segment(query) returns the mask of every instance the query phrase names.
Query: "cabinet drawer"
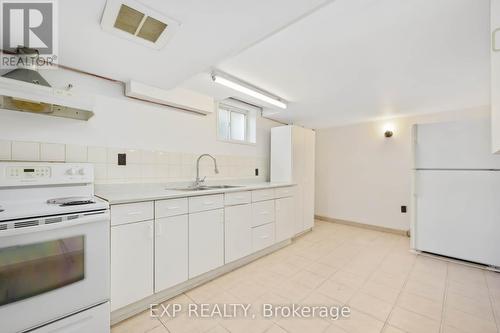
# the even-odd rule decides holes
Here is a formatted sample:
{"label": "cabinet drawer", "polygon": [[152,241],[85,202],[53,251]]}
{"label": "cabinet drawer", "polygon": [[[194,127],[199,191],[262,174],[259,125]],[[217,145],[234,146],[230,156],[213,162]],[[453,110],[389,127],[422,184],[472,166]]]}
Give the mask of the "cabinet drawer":
{"label": "cabinet drawer", "polygon": [[274,222],[275,218],[275,203],[273,199],[268,201],[264,201],[255,203],[252,204],[252,226],[254,227],[266,224],[272,222]]}
{"label": "cabinet drawer", "polygon": [[190,213],[203,211],[216,209],[224,207],[224,194],[218,194],[216,195],[211,195],[195,197],[189,197],[189,211]]}
{"label": "cabinet drawer", "polygon": [[274,189],[266,189],[262,190],[256,190],[252,191],[252,202],[255,202],[269,200],[274,199],[275,195],[275,193]]}
{"label": "cabinet drawer", "polygon": [[141,221],[150,220],[154,218],[153,204],[152,200],[148,202],[143,202],[127,204],[113,205],[111,207],[111,225],[117,225]]}
{"label": "cabinet drawer", "polygon": [[173,199],[157,201],[155,203],[155,217],[160,218],[179,215],[186,214],[188,213],[188,198],[181,198],[179,199]]}
{"label": "cabinet drawer", "polygon": [[225,193],[225,205],[227,206],[243,204],[246,204],[251,202],[251,192],[247,191],[243,192]]}
{"label": "cabinet drawer", "polygon": [[276,188],[275,191],[275,198],[279,198],[290,197],[294,195],[294,187],[290,186],[291,187],[286,187]]}
{"label": "cabinet drawer", "polygon": [[275,227],[274,223],[270,223],[258,227],[252,228],[252,250],[257,251],[261,250],[274,244],[275,240]]}

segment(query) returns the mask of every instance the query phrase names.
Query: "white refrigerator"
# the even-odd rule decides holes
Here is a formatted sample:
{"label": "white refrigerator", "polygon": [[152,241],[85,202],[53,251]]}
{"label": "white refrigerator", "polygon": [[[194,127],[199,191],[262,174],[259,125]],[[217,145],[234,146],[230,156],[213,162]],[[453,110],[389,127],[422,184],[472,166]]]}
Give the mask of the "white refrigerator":
{"label": "white refrigerator", "polygon": [[414,185],[414,216],[412,226],[412,244],[416,250],[492,266],[500,267],[500,155],[491,154],[490,125],[489,118],[465,121],[416,125],[414,129],[414,145],[415,162]]}

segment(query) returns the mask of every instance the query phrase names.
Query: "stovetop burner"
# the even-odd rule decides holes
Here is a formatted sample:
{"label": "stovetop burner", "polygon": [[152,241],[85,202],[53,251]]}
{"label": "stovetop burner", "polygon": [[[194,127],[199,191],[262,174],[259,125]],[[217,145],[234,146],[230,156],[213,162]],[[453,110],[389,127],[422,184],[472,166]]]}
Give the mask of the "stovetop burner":
{"label": "stovetop burner", "polygon": [[47,203],[52,204],[58,205],[62,207],[67,206],[74,206],[81,205],[94,204],[95,200],[91,197],[68,197],[66,198],[59,198],[47,200]]}

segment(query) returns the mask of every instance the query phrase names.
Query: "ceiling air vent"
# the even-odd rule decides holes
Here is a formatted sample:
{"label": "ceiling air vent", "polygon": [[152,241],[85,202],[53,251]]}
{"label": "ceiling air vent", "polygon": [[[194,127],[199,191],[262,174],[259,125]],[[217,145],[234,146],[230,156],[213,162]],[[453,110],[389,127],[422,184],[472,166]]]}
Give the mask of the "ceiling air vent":
{"label": "ceiling air vent", "polygon": [[159,49],[163,47],[177,30],[179,25],[178,22],[134,0],[108,0],[103,15],[101,23],[103,30],[152,48]]}

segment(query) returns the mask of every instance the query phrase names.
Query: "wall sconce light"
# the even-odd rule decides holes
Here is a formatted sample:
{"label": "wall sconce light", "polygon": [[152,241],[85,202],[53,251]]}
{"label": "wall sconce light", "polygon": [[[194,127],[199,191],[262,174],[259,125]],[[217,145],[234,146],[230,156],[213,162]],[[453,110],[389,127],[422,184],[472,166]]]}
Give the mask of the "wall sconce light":
{"label": "wall sconce light", "polygon": [[394,125],[392,124],[386,124],[384,127],[384,136],[387,138],[391,138],[394,134]]}

